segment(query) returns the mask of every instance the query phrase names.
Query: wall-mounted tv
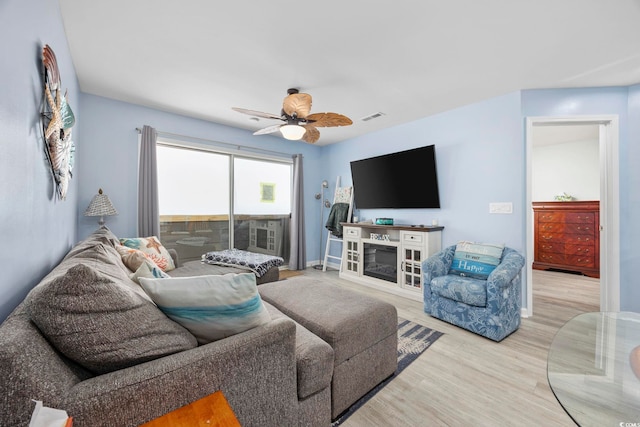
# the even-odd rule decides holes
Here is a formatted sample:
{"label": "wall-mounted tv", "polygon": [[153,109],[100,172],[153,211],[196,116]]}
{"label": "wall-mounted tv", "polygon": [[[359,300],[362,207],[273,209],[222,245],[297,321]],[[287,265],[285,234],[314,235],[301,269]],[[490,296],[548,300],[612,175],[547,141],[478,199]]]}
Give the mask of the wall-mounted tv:
{"label": "wall-mounted tv", "polygon": [[440,205],[434,145],[423,147],[360,160],[350,162],[354,192],[355,208],[360,209],[393,208],[440,208]]}

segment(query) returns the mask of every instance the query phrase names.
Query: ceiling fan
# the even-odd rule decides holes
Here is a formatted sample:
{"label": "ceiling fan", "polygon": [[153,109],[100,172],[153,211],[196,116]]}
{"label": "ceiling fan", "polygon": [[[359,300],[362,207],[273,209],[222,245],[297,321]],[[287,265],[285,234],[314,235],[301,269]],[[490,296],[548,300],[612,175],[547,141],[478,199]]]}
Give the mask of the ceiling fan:
{"label": "ceiling fan", "polygon": [[287,90],[288,95],[284,98],[282,110],[280,115],[234,107],[232,109],[235,111],[257,117],[280,120],[286,123],[269,126],[254,132],[254,135],[259,135],[268,134],[280,131],[284,138],[291,140],[303,140],[309,143],[315,143],[321,137],[317,127],[330,127],[347,126],[353,123],[351,119],[343,115],[330,112],[310,114],[312,98],[309,94],[303,93],[299,93],[299,89],[291,88]]}

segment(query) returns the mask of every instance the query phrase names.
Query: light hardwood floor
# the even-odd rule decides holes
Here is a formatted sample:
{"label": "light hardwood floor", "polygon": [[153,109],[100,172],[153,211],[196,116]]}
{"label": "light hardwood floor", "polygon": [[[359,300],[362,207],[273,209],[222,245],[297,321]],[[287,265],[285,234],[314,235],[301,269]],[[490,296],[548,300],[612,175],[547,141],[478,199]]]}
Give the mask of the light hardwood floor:
{"label": "light hardwood floor", "polygon": [[546,372],[546,364],[548,348],[557,330],[568,320],[579,313],[599,310],[599,280],[570,274],[534,270],[534,316],[522,319],[521,328],[498,344],[487,339],[431,317],[423,312],[421,303],[339,279],[337,271],[323,272],[309,268],[304,274],[336,282],[346,288],[371,295],[394,304],[400,316],[445,333],[440,339],[344,423],[345,427],[398,426],[575,426],[573,422],[558,403],[549,387]]}

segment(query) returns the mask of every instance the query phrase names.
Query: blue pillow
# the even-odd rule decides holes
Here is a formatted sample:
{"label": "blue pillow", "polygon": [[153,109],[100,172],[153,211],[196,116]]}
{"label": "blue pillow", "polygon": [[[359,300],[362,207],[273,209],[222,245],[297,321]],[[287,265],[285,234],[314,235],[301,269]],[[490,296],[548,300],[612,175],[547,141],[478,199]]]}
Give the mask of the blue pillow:
{"label": "blue pillow", "polygon": [[491,273],[500,263],[502,255],[504,249],[504,245],[493,244],[477,243],[466,241],[462,241],[457,244],[452,264],[449,273],[478,279],[486,280]]}
{"label": "blue pillow", "polygon": [[193,277],[163,278],[152,279],[143,277],[139,278],[141,286],[162,312],[188,330],[195,336],[199,344],[204,344],[236,334],[269,322],[271,318],[258,293],[255,273],[243,273],[241,274],[209,275]]}

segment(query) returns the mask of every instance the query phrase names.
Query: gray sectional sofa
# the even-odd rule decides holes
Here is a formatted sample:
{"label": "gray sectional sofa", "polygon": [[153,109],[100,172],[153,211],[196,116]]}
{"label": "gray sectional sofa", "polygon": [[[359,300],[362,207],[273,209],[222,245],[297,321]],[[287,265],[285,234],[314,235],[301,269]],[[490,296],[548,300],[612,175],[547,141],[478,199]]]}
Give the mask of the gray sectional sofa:
{"label": "gray sectional sofa", "polygon": [[[335,319],[324,326],[321,320],[323,308],[314,301],[326,304],[337,289],[345,301],[344,290],[301,277],[268,284],[272,301],[262,297],[272,320],[264,325],[199,347],[191,334],[160,311],[130,276],[116,249],[118,238],[104,226],[72,248],[65,258],[36,286],[0,327],[0,426],[27,426],[34,407],[33,399],[40,400],[47,406],[66,410],[74,419],[74,426],[137,426],[221,389],[243,426],[329,426],[332,418],[396,369],[396,314],[394,306],[363,296],[348,295],[346,303],[355,306],[358,319],[348,309],[343,323]],[[279,297],[278,284],[296,285],[310,289],[304,297],[294,301]],[[355,370],[346,363],[353,358],[366,369]],[[342,365],[340,377],[334,379],[334,366]],[[345,322],[355,323],[356,327],[343,328]],[[304,324],[306,315],[312,320]]]}

